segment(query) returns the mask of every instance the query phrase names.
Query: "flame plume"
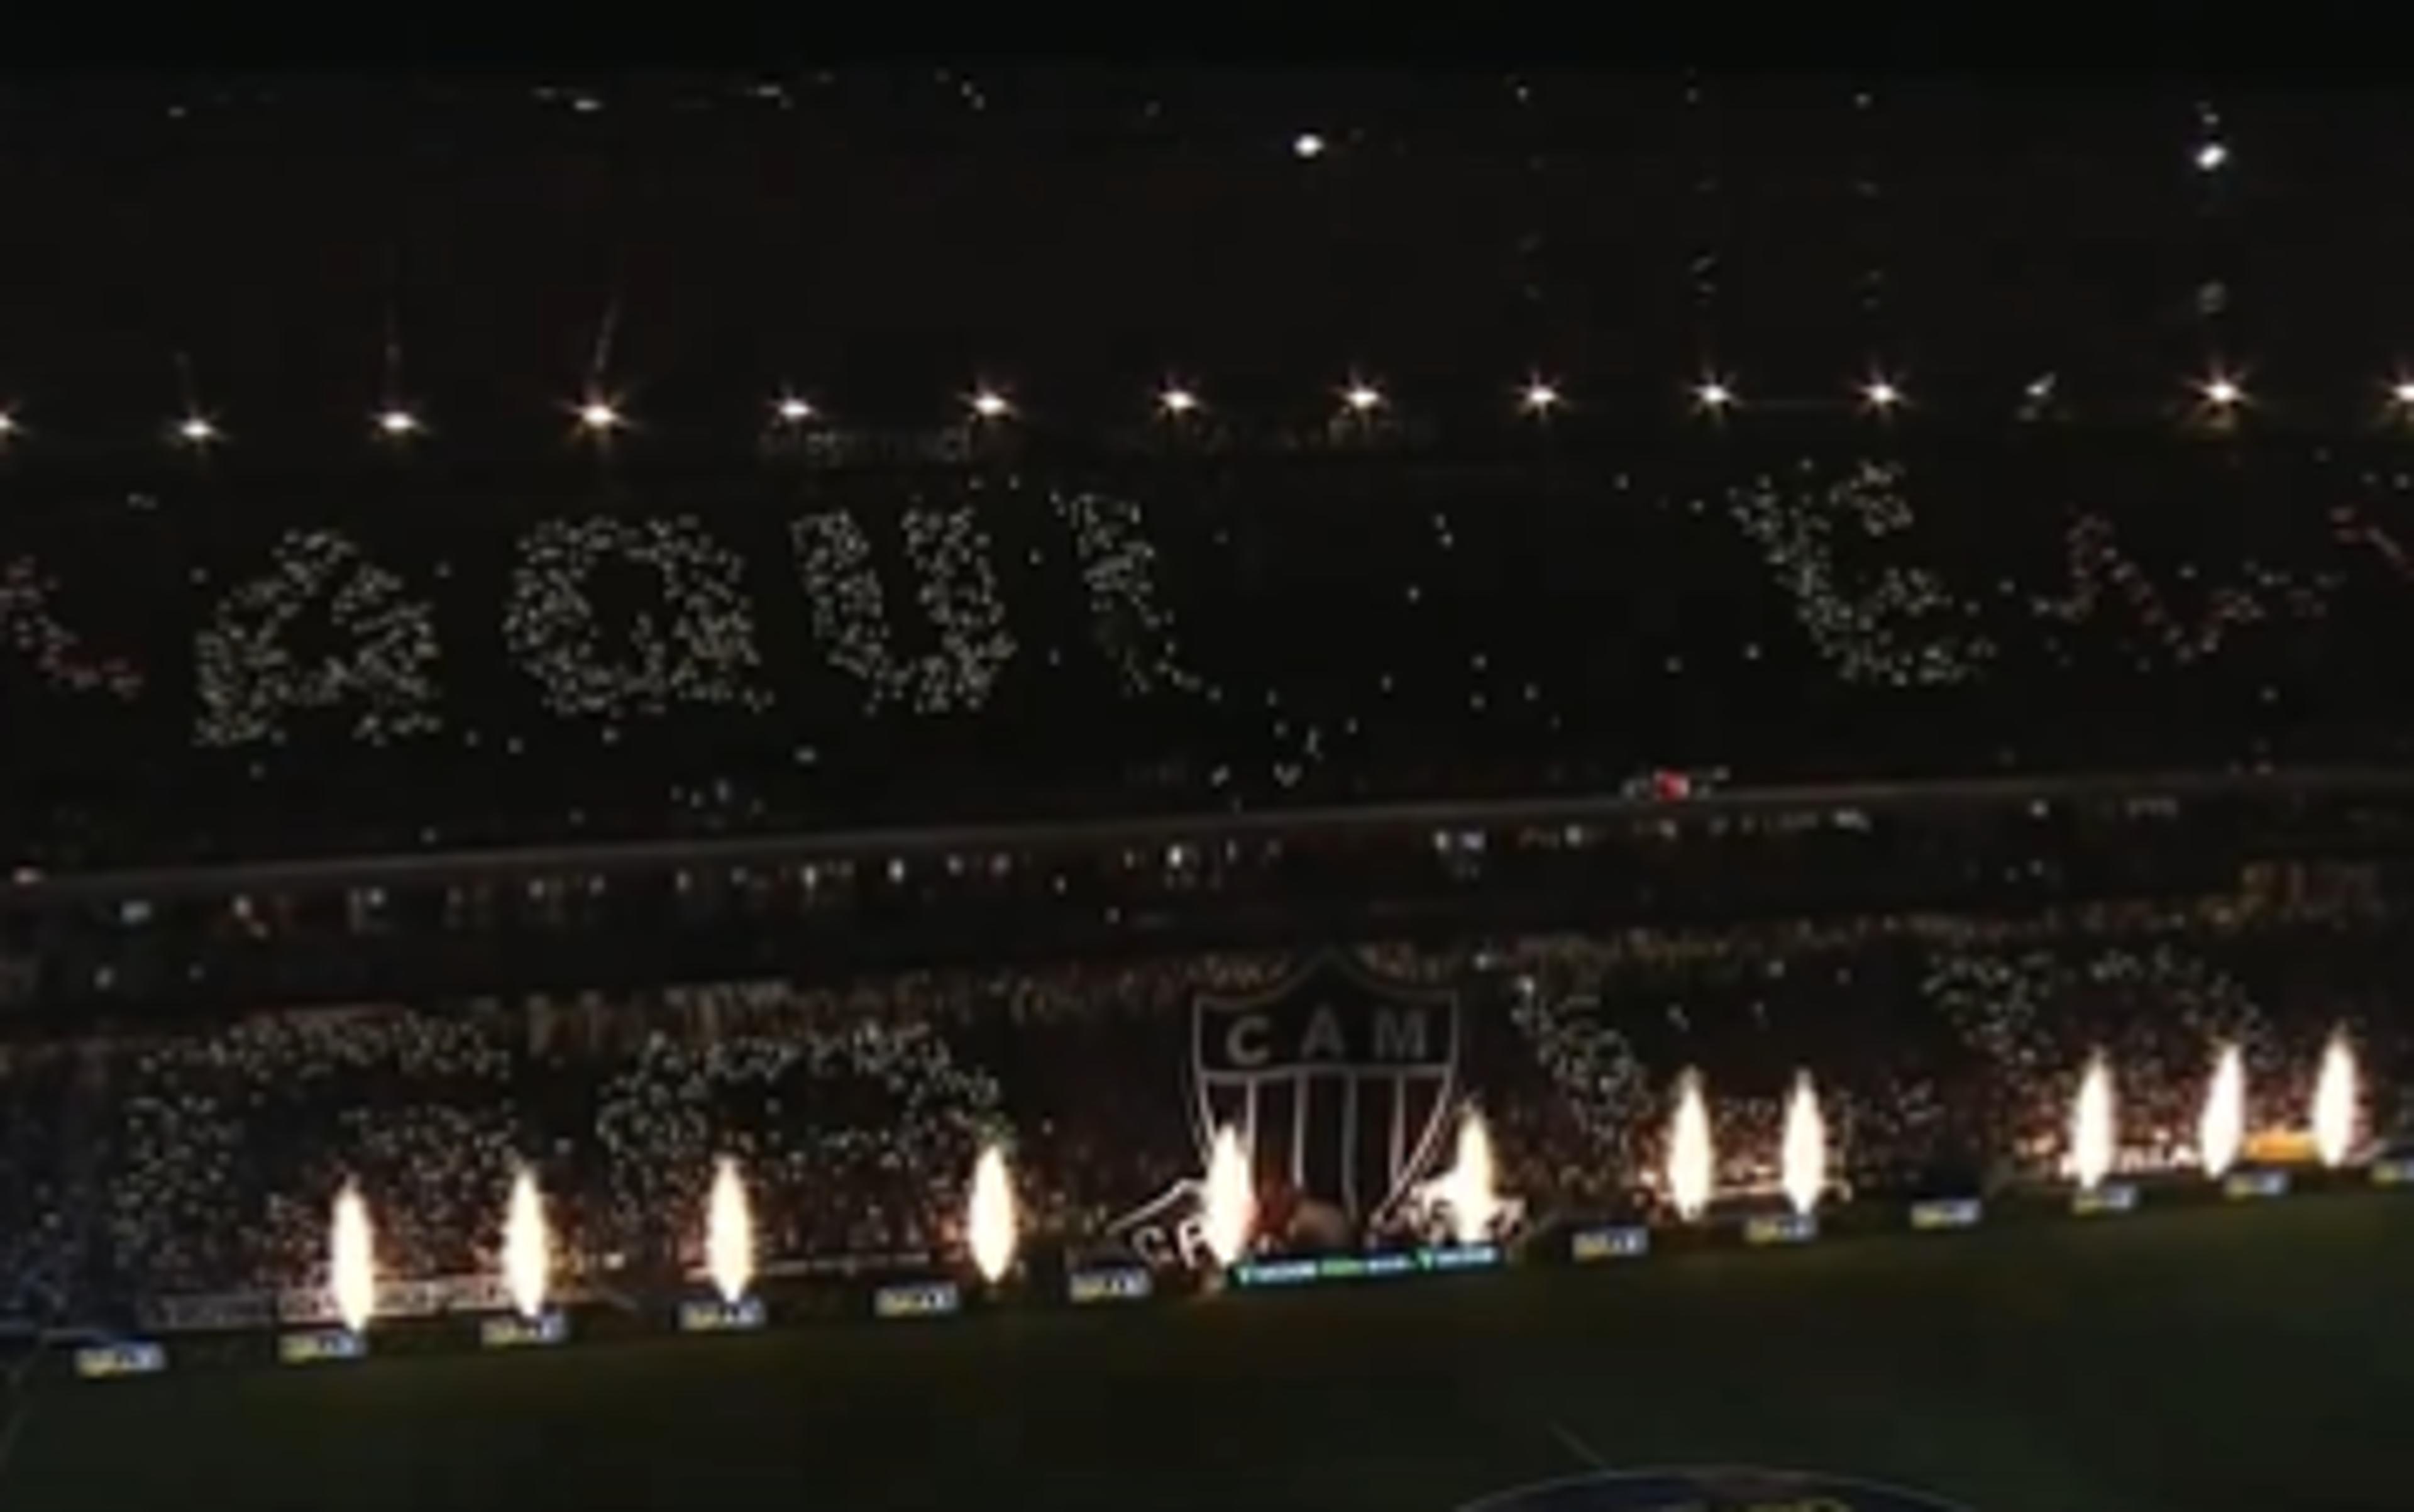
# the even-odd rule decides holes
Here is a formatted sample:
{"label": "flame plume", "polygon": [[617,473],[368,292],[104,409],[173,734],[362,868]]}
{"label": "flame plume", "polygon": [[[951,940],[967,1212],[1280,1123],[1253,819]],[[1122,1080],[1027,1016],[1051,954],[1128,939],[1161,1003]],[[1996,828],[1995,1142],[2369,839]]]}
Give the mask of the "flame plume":
{"label": "flame plume", "polygon": [[1714,1150],[1700,1075],[1689,1068],[1678,1081],[1678,1103],[1672,1122],[1666,1173],[1670,1195],[1679,1216],[1688,1220],[1698,1218],[1707,1205],[1714,1187]]}
{"label": "flame plume", "polygon": [[1781,1185],[1796,1213],[1808,1217],[1817,1205],[1827,1181],[1827,1132],[1809,1071],[1799,1071],[1788,1104],[1781,1152]]}
{"label": "flame plume", "polygon": [[1220,1265],[1229,1266],[1243,1255],[1255,1221],[1256,1205],[1249,1164],[1236,1130],[1229,1124],[1219,1128],[1213,1145],[1205,1184],[1205,1238],[1211,1251]]}
{"label": "flame plume", "polygon": [[2099,1053],[2090,1058],[2075,1104],[2072,1122],[2071,1166],[2081,1190],[2094,1190],[2111,1170],[2117,1143],[2115,1104],[2111,1074],[2104,1056]]}
{"label": "flame plume", "polygon": [[363,1198],[356,1185],[348,1181],[335,1201],[331,1229],[330,1289],[339,1317],[347,1329],[356,1334],[364,1330],[373,1315],[376,1291],[372,1230]]}
{"label": "flame plume", "polygon": [[1470,1106],[1462,1116],[1457,1134],[1453,1165],[1433,1190],[1449,1206],[1453,1235],[1461,1244],[1476,1244],[1487,1237],[1501,1207],[1496,1190],[1496,1165],[1487,1126],[1479,1112]]}
{"label": "flame plume", "polygon": [[2202,1164],[2209,1176],[2219,1179],[2234,1164],[2243,1146],[2245,1129],[2245,1106],[2243,1055],[2234,1042],[2222,1049],[2208,1091],[2199,1124],[2198,1144]]}
{"label": "flame plume", "polygon": [[1016,1200],[1002,1151],[993,1144],[984,1148],[976,1163],[969,1202],[968,1227],[972,1255],[983,1280],[995,1284],[1013,1265],[1019,1237],[1019,1221]]}
{"label": "flame plume", "polygon": [[2327,1044],[2319,1071],[2312,1111],[2313,1130],[2318,1155],[2325,1166],[2335,1168],[2346,1161],[2355,1140],[2359,1116],[2358,1071],[2353,1055],[2343,1029],[2334,1033]]}
{"label": "flame plume", "polygon": [[552,1248],[540,1194],[531,1172],[523,1166],[514,1177],[504,1231],[503,1260],[504,1278],[515,1309],[526,1318],[534,1321],[544,1311],[552,1264]]}
{"label": "flame plume", "polygon": [[754,1227],[748,1197],[734,1159],[724,1156],[718,1160],[708,1200],[707,1220],[707,1261],[708,1273],[723,1303],[734,1307],[745,1295],[753,1277],[756,1258]]}

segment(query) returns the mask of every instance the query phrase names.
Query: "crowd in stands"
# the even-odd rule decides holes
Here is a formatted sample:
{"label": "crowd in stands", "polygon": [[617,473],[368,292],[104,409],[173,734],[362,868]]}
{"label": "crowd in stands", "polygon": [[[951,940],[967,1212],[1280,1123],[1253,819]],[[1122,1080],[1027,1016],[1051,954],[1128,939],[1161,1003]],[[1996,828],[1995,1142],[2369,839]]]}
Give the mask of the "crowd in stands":
{"label": "crowd in stands", "polygon": [[[1186,1073],[1190,1007],[1200,995],[1264,989],[1294,963],[1272,953],[889,975],[827,987],[743,983],[617,996],[263,1012],[221,1025],[10,1046],[0,1080],[0,1313],[127,1309],[164,1295],[316,1283],[332,1194],[355,1179],[373,1205],[384,1269],[402,1277],[460,1274],[491,1266],[504,1192],[523,1162],[538,1173],[571,1269],[669,1276],[696,1262],[698,1220],[715,1156],[735,1155],[749,1177],[767,1258],[960,1253],[963,1184],[980,1145],[1005,1140],[1035,1230],[1080,1244],[1200,1166]],[[2184,1164],[2215,1044],[2243,1045],[2258,1117],[2300,1124],[2323,1040],[2344,1024],[2365,1061],[2371,1127],[2394,1127],[2414,1047],[2385,1009],[2393,956],[2381,933],[2330,908],[2260,915],[2225,905],[2095,906],[2007,919],[1904,915],[1500,939],[1455,948],[1378,946],[1356,952],[1377,977],[1453,989],[1464,1018],[1459,1090],[1488,1115],[1508,1189],[1533,1217],[1651,1208],[1672,1083],[1689,1066],[1705,1074],[1728,1186],[1771,1180],[1785,1093],[1797,1068],[1817,1077],[1846,1187],[1901,1193],[2054,1175],[2079,1067],[2100,1048],[2117,1075],[2127,1161]]]}
{"label": "crowd in stands", "polygon": [[883,475],[830,481],[828,507],[775,522],[770,500],[687,514],[447,517],[422,538],[311,520],[247,523],[223,543],[186,515],[141,559],[183,568],[168,585],[124,574],[118,536],[100,553],[0,554],[0,674],[29,716],[0,762],[57,796],[0,818],[8,860],[43,868],[592,839],[1267,807],[1453,794],[1610,791],[1652,766],[1730,769],[1739,782],[2379,759],[2404,751],[2403,691],[2359,648],[2403,630],[2408,599],[2386,514],[2344,496],[2335,531],[2285,504],[2310,486],[2302,457],[2254,454],[2243,484],[2185,447],[2157,457],[2157,484],[2188,508],[2056,516],[2011,487],[2082,491],[2100,461],[2080,440],[2057,442],[2046,477],[2004,472],[1993,442],[1915,462],[1842,436],[1731,439],[1711,466],[1672,457],[1570,460],[1545,487],[1522,461],[1462,469],[1373,454],[1351,461],[1345,502],[1322,471],[1254,477],[1244,491],[1172,465],[1110,493],[969,470],[905,501]]}

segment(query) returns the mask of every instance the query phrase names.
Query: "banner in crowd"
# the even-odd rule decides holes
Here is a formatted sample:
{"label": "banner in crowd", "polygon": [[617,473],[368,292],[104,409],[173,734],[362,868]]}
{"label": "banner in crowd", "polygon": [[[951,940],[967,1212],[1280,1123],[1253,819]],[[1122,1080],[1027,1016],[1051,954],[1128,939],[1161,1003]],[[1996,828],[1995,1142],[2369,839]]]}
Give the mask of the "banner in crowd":
{"label": "banner in crowd", "polygon": [[[1359,1230],[1393,1224],[1441,1157],[1459,1105],[1461,1022],[1455,994],[1378,978],[1346,953],[1330,951],[1261,991],[1239,995],[1202,994],[1189,1010],[1187,1057],[1178,1071],[1188,1091],[1188,1122],[1202,1174],[1219,1130],[1232,1129],[1279,1220],[1307,1231],[1326,1230],[1336,1241]],[[1201,1183],[1185,1179],[1119,1219],[1110,1231],[1154,1265],[1196,1265],[1205,1250]]]}

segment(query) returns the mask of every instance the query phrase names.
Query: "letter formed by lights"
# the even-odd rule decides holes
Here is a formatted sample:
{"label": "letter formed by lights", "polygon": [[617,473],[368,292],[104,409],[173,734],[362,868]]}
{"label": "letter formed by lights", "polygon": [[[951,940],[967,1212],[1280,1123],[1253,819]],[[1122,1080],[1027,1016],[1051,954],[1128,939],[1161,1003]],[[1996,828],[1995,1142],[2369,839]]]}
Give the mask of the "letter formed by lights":
{"label": "letter formed by lights", "polygon": [[[328,530],[294,530],[277,541],[268,572],[236,586],[219,600],[195,642],[197,693],[201,706],[194,739],[199,745],[223,747],[274,742],[287,738],[290,714],[350,708],[352,737],[365,743],[384,744],[432,732],[441,726],[436,671],[440,651],[431,603],[407,595],[400,577],[370,561],[357,543]],[[318,604],[350,648],[314,660],[294,654],[285,640],[295,622]]]}
{"label": "letter formed by lights", "polygon": [[1055,509],[1072,534],[1091,610],[1094,639],[1114,668],[1122,694],[1136,698],[1164,690],[1197,692],[1200,681],[1184,666],[1175,636],[1172,612],[1158,598],[1155,567],[1157,551],[1143,532],[1144,519],[1138,502],[1093,493],[1054,494]]}
{"label": "letter formed by lights", "polygon": [[122,700],[132,700],[142,689],[143,676],[133,665],[118,657],[94,657],[85,651],[80,636],[61,622],[52,611],[50,599],[57,585],[33,559],[21,557],[0,565],[0,646],[30,661],[45,684],[63,692],[101,692]]}
{"label": "letter formed by lights", "polygon": [[2337,585],[2318,577],[2255,566],[2246,581],[2215,587],[2202,595],[2203,609],[2191,620],[2168,604],[2143,567],[2123,550],[2110,518],[2091,513],[2077,519],[2065,531],[2066,591],[2034,596],[2030,605],[2036,617],[2076,626],[2112,614],[2128,614],[2148,636],[2147,645],[2178,665],[2190,665],[2214,655],[2232,635],[2282,619],[2318,620],[2327,614]]}
{"label": "letter formed by lights", "polygon": [[871,543],[852,514],[842,511],[806,516],[792,525],[793,545],[809,602],[812,633],[831,665],[861,680],[867,714],[899,703],[923,714],[976,711],[985,706],[1017,648],[999,595],[988,539],[971,510],[908,510],[902,519],[907,553],[922,578],[916,597],[938,636],[938,648],[916,658],[897,654],[883,585],[873,565]]}
{"label": "letter formed by lights", "polygon": [[1945,685],[1965,682],[1978,676],[1995,655],[1995,645],[1985,636],[1953,627],[1966,606],[1935,573],[1921,567],[1885,566],[1863,583],[1850,582],[1836,538],[1846,529],[1873,543],[1908,532],[1915,520],[1900,465],[1866,463],[1822,487],[1795,487],[1765,477],[1729,492],[1728,514],[1757,549],[1773,579],[1795,602],[1797,620],[1820,654],[1847,681],[1888,685]]}
{"label": "letter formed by lights", "polygon": [[[503,623],[505,640],[555,714],[607,720],[664,713],[674,704],[706,704],[758,709],[769,706],[772,695],[755,680],[760,662],[740,557],[717,542],[692,517],[636,520],[596,516],[542,521],[523,538]],[[608,656],[588,582],[605,561],[614,558],[651,570],[660,581],[666,615],[641,614],[629,625],[616,656]]]}

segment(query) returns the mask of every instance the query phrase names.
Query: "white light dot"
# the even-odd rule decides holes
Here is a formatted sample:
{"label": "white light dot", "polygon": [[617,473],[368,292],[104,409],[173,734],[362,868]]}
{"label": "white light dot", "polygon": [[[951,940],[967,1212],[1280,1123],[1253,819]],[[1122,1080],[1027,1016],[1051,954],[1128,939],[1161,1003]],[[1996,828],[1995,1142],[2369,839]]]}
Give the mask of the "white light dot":
{"label": "white light dot", "polygon": [[1863,397],[1871,408],[1878,410],[1889,409],[1900,402],[1903,396],[1896,384],[1884,378],[1870,380],[1861,390]]}
{"label": "white light dot", "polygon": [[778,419],[784,424],[799,424],[813,418],[815,411],[808,401],[793,396],[783,396],[775,402],[774,412]]}
{"label": "white light dot", "polygon": [[976,415],[984,420],[993,420],[1005,417],[1010,412],[1011,404],[1000,394],[987,388],[975,392],[970,400],[970,405]]}
{"label": "white light dot", "polygon": [[1558,406],[1562,397],[1556,386],[1544,381],[1537,380],[1526,385],[1521,397],[1521,407],[1528,413],[1546,413]]}
{"label": "white light dot", "polygon": [[606,432],[620,427],[624,418],[612,403],[600,399],[589,399],[581,405],[577,412],[579,424],[587,430],[599,433]]}
{"label": "white light dot", "polygon": [[191,415],[180,422],[177,427],[177,434],[181,440],[189,444],[198,445],[205,444],[216,439],[217,433],[216,427],[205,417],[199,415]]}
{"label": "white light dot", "polygon": [[1179,415],[1190,413],[1198,408],[1200,402],[1196,393],[1177,385],[1166,387],[1158,396],[1159,406],[1167,414]]}
{"label": "white light dot", "polygon": [[1302,132],[1293,139],[1292,149],[1294,156],[1304,160],[1313,159],[1321,156],[1325,150],[1326,144],[1324,140],[1319,134],[1313,132]]}
{"label": "white light dot", "polygon": [[377,423],[380,431],[389,437],[401,438],[415,434],[421,427],[419,419],[410,410],[399,408],[389,408],[379,414]]}
{"label": "white light dot", "polygon": [[1698,406],[1706,411],[1719,411],[1735,403],[1735,396],[1731,387],[1723,382],[1714,378],[1705,380],[1694,387],[1693,396]]}
{"label": "white light dot", "polygon": [[0,409],[0,440],[14,436],[18,430],[18,424],[13,413]]}
{"label": "white light dot", "polygon": [[2400,380],[2393,383],[2391,391],[2393,401],[2402,406],[2414,407],[2414,380]]}
{"label": "white light dot", "polygon": [[2228,151],[2225,145],[2217,141],[2210,141],[2200,145],[2197,150],[2194,157],[2195,165],[2199,171],[2209,172],[2216,171],[2225,165],[2228,159]]}
{"label": "white light dot", "polygon": [[2028,383],[2024,389],[2025,396],[2032,402],[2042,403],[2050,398],[2056,386],[2055,375],[2048,373],[2039,376]]}
{"label": "white light dot", "polygon": [[2243,392],[2233,380],[2223,376],[2215,376],[2202,384],[2201,391],[2204,398],[2211,404],[2218,408],[2229,408],[2243,401]]}
{"label": "white light dot", "polygon": [[1352,411],[1361,413],[1371,412],[1382,403],[1382,396],[1378,390],[1363,382],[1353,382],[1343,391],[1344,403]]}

